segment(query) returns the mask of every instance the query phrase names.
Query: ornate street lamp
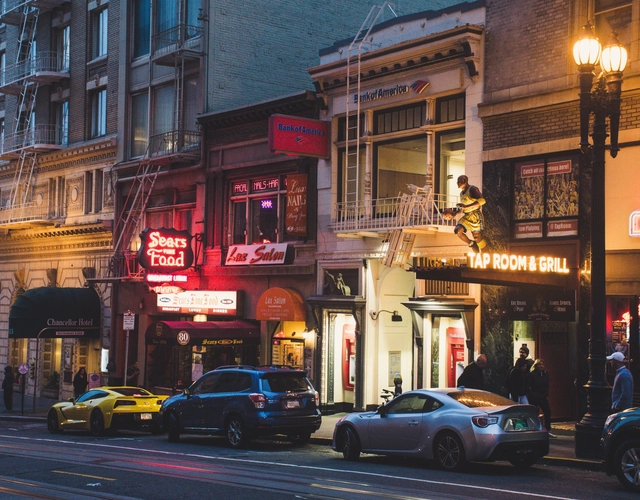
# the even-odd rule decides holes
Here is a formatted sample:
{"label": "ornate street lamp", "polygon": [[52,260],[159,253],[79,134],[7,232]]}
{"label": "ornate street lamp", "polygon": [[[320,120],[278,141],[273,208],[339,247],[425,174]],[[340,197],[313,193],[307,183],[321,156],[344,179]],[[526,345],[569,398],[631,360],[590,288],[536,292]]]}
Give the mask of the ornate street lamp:
{"label": "ornate street lamp", "polygon": [[[609,45],[602,49],[591,24],[587,23],[584,27],[582,36],[574,45],[574,59],[579,69],[580,95],[580,147],[584,155],[589,148],[589,127],[591,114],[594,115],[591,152],[592,181],[591,188],[591,321],[589,339],[589,379],[585,386],[587,393],[587,411],[581,421],[576,424],[576,457],[598,457],[600,436],[609,412],[609,386],[605,377],[606,339],[605,308],[606,300],[605,249],[605,163],[606,119],[609,118],[611,138],[610,155],[615,158],[619,150],[618,139],[622,74],[627,62],[627,50],[618,42],[615,32]],[[603,72],[596,77],[594,86],[594,70],[599,62]]]}

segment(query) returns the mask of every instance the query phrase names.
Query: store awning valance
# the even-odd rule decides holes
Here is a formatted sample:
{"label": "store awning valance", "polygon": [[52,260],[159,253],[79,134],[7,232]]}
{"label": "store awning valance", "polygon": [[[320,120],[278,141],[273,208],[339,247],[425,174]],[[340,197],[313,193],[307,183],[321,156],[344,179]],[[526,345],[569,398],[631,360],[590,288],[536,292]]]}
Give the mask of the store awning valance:
{"label": "store awning valance", "polygon": [[145,335],[147,344],[175,346],[179,345],[188,346],[192,345],[215,346],[229,346],[260,345],[260,328],[256,324],[241,320],[216,322],[162,321],[153,323],[147,328]]}
{"label": "store awning valance", "polygon": [[101,301],[95,290],[91,288],[74,288],[40,287],[26,291],[16,299],[9,312],[9,319],[8,338],[99,338],[101,322]]}
{"label": "store awning valance", "polygon": [[256,309],[256,319],[268,321],[306,321],[306,312],[304,300],[298,292],[289,288],[283,288],[273,287],[265,291],[261,296],[258,301]]}

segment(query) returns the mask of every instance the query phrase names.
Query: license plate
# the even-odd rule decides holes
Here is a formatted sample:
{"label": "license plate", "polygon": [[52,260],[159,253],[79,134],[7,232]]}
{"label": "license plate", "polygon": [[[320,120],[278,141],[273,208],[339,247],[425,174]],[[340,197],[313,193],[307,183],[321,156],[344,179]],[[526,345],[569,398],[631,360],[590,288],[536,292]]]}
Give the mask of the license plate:
{"label": "license plate", "polygon": [[299,408],[300,406],[300,402],[297,400],[287,400],[286,403],[285,408],[288,409]]}
{"label": "license plate", "polygon": [[526,420],[522,419],[512,419],[512,423],[514,430],[518,431],[522,430],[526,430],[528,429],[528,425]]}
{"label": "license plate", "polygon": [[141,413],[140,417],[142,421],[143,420],[151,420],[152,418],[152,414],[150,413]]}

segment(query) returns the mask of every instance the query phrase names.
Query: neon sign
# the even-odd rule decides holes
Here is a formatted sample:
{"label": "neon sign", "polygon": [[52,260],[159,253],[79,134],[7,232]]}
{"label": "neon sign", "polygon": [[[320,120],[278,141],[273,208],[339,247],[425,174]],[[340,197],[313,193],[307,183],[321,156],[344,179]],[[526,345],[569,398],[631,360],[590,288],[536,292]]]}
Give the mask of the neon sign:
{"label": "neon sign", "polygon": [[468,256],[469,267],[476,269],[491,269],[507,271],[524,271],[544,273],[550,273],[565,274],[571,272],[567,267],[567,259],[558,257],[505,254],[496,253],[492,254],[488,253],[481,253],[477,254],[470,252]]}
{"label": "neon sign", "polygon": [[180,231],[173,229],[162,228],[156,229],[147,228],[140,234],[141,240],[141,246],[138,252],[138,259],[141,266],[148,270],[159,272],[170,272],[182,270],[189,268],[193,262],[193,252],[191,246],[191,240],[192,236],[186,231]]}

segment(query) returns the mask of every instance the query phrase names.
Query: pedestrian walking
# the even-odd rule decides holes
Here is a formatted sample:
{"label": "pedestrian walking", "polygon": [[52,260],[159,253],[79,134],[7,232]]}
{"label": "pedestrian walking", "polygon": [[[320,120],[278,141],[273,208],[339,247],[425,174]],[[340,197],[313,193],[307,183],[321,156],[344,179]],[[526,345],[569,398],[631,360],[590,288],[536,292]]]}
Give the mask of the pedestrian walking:
{"label": "pedestrian walking", "polygon": [[549,434],[550,439],[557,437],[551,433],[551,409],[548,401],[549,389],[549,378],[548,373],[544,368],[544,361],[541,359],[536,359],[529,375],[529,403],[538,407],[542,410],[544,418],[544,424]]}
{"label": "pedestrian walking", "polygon": [[612,400],[612,409],[614,413],[630,408],[633,404],[633,393],[634,387],[633,378],[631,373],[626,366],[625,361],[625,355],[621,352],[614,352],[607,358],[616,372],[611,396]]}
{"label": "pedestrian walking", "polygon": [[510,370],[507,381],[507,388],[512,400],[520,404],[529,404],[528,398],[529,386],[529,380],[528,365],[527,360],[519,357],[516,361],[515,366]]}
{"label": "pedestrian walking", "polygon": [[74,377],[73,381],[74,395],[75,400],[86,391],[88,384],[88,380],[86,370],[84,367],[81,367]]}
{"label": "pedestrian walking", "polygon": [[481,353],[475,361],[466,366],[457,381],[457,386],[461,387],[484,390],[484,375],[483,371],[487,363],[487,357]]}
{"label": "pedestrian walking", "polygon": [[13,368],[10,366],[6,366],[4,370],[4,379],[2,384],[4,403],[6,411],[12,411],[13,409],[14,380]]}

